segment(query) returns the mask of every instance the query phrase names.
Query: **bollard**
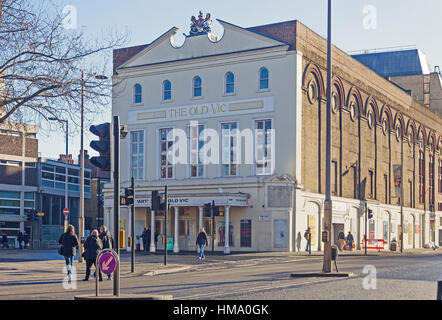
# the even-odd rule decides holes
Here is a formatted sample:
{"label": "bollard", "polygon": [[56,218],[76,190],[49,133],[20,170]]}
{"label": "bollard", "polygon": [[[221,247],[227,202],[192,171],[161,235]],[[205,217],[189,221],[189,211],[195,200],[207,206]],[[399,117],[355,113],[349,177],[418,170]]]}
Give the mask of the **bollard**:
{"label": "bollard", "polygon": [[442,300],[442,281],[438,281],[437,292],[437,300]]}

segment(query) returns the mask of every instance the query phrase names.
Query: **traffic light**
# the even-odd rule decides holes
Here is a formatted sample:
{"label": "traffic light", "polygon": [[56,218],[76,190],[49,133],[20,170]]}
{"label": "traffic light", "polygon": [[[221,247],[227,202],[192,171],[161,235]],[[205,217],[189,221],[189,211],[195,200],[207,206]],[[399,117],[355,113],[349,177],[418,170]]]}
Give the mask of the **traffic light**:
{"label": "traffic light", "polygon": [[211,203],[208,203],[204,204],[204,216],[207,217],[211,217]]}
{"label": "traffic light", "polygon": [[27,209],[25,212],[25,213],[27,216],[27,220],[32,222],[36,220],[37,215],[37,211],[33,209]]}
{"label": "traffic light", "polygon": [[157,211],[161,210],[161,196],[160,196],[158,191],[157,190],[153,190],[155,191],[152,191],[151,202],[151,210],[153,211]]}
{"label": "traffic light", "polygon": [[134,204],[134,189],[133,191],[132,187],[127,187],[129,188],[125,188],[125,196],[127,205],[130,205]]}
{"label": "traffic light", "polygon": [[369,219],[373,218],[372,209],[368,209],[368,219]]}
{"label": "traffic light", "polygon": [[120,195],[120,205],[125,206],[129,205],[127,203],[127,198],[124,196]]}
{"label": "traffic light", "polygon": [[213,208],[213,212],[214,216],[220,216],[220,213],[219,206],[214,206]]}
{"label": "traffic light", "polygon": [[112,145],[111,140],[112,140],[111,127],[110,123],[104,123],[96,126],[92,125],[90,128],[90,132],[99,137],[99,141],[91,141],[90,146],[95,150],[99,152],[100,156],[96,157],[92,157],[90,160],[92,164],[106,171],[112,171],[112,154],[111,150]]}

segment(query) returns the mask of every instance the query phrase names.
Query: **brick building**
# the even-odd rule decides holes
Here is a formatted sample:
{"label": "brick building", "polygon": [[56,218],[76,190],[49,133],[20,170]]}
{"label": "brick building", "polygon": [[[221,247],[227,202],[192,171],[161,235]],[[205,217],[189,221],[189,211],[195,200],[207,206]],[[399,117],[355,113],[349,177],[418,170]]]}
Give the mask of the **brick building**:
{"label": "brick building", "polygon": [[[113,115],[118,115],[129,131],[128,139],[122,141],[121,175],[122,187],[127,186],[131,177],[136,178],[136,235],[147,225],[161,234],[164,229],[164,217],[150,210],[150,191],[169,187],[171,209],[168,228],[174,251],[195,249],[195,237],[200,227],[205,226],[211,236],[211,221],[203,215],[203,205],[213,200],[222,208],[224,215],[215,220],[216,250],[235,251],[299,250],[306,245],[302,235],[308,226],[312,231],[312,248],[320,251],[325,187],[326,59],[327,41],[297,20],[247,28],[243,28],[218,19],[225,30],[221,40],[206,32],[187,35],[185,43],[178,47],[172,40],[178,29],[172,28],[150,44],[114,51],[114,81],[116,94],[113,99]],[[333,242],[339,230],[352,231],[358,248],[365,231],[364,209],[366,202],[374,214],[367,227],[369,238],[385,240],[386,247],[404,231],[404,248],[422,247],[432,241],[438,242],[442,199],[441,116],[398,86],[359,62],[338,48],[333,47],[332,189],[333,193]],[[223,155],[221,163],[192,162],[192,153],[206,158],[204,146],[210,143],[208,128],[220,135],[219,146],[210,146]],[[187,134],[189,163],[170,163],[168,153],[177,141],[178,128]],[[395,186],[395,173],[403,161],[403,221],[401,225],[399,200]],[[112,186],[105,188],[106,222],[112,223]],[[130,217],[127,208],[121,210],[121,227],[129,233]],[[242,162],[241,151],[248,147],[253,147],[254,156],[251,162]],[[250,141],[243,135],[248,130],[254,133]]]}

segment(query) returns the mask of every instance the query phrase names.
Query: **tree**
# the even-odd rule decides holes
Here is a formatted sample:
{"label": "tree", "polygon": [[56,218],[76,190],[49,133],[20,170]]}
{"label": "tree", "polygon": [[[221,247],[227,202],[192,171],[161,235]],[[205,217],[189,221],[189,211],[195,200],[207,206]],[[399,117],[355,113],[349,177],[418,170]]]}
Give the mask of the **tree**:
{"label": "tree", "polygon": [[82,88],[81,78],[84,70],[84,98],[85,112],[101,112],[108,103],[111,91],[111,80],[94,77],[93,72],[104,73],[108,64],[104,57],[114,48],[125,44],[127,36],[116,33],[108,34],[99,40],[90,39],[82,29],[68,29],[64,27],[67,17],[62,8],[48,0],[31,1],[27,0],[0,0],[0,59],[0,124],[6,121],[25,121],[30,119],[54,117],[70,119],[77,123],[81,102]]}

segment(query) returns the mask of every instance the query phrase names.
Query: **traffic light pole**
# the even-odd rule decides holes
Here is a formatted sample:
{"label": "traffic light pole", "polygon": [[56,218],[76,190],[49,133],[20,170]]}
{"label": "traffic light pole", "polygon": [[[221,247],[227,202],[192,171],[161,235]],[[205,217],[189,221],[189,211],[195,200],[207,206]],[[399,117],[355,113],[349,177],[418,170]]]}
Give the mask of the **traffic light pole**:
{"label": "traffic light pole", "polygon": [[134,273],[135,255],[134,231],[135,227],[135,194],[134,179],[132,176],[131,181],[131,185],[133,196],[133,198],[131,208],[131,237],[132,241],[131,246],[131,272]]}
{"label": "traffic light pole", "polygon": [[167,223],[168,207],[167,190],[167,186],[165,186],[165,202],[164,209],[165,217],[164,236],[165,237],[164,242],[164,264],[166,267],[167,263]]}
{"label": "traffic light pole", "polygon": [[[120,170],[119,157],[120,135],[120,130],[119,117],[114,115],[113,120],[113,128],[112,132],[114,140],[114,170],[113,174],[114,184],[114,235],[116,247],[116,252],[119,258],[120,255],[119,240],[119,228],[120,206],[120,175],[119,168]],[[118,263],[114,272],[114,285],[113,292],[114,296],[120,296],[120,267]]]}

